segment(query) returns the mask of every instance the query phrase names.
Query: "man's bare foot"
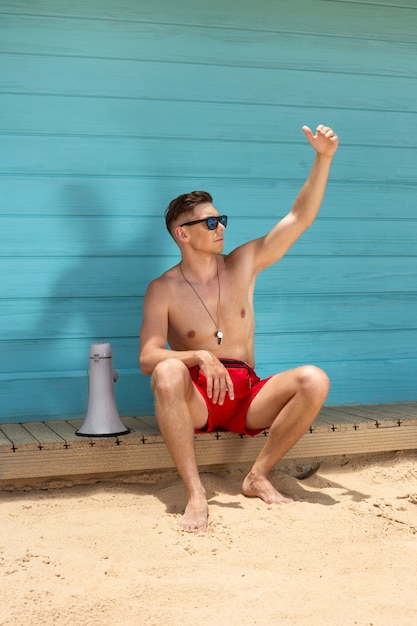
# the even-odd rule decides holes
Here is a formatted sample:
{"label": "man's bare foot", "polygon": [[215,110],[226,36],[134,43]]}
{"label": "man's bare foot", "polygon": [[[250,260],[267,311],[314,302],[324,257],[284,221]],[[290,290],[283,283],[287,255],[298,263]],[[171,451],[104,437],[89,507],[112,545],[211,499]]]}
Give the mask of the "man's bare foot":
{"label": "man's bare foot", "polygon": [[293,502],[293,499],[282,495],[281,493],[277,491],[266,477],[260,476],[256,476],[250,472],[243,481],[242,488],[242,493],[248,497],[258,497],[268,504],[287,504]]}
{"label": "man's bare foot", "polygon": [[178,524],[181,529],[192,532],[205,531],[207,530],[208,520],[208,504],[206,498],[196,498],[191,498],[187,504],[184,514]]}

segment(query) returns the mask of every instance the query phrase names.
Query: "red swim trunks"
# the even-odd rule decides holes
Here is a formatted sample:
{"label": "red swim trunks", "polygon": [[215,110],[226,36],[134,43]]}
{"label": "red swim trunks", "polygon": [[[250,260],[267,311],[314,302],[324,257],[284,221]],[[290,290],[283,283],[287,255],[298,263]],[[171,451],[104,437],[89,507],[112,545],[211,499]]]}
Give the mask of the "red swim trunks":
{"label": "red swim trunks", "polygon": [[192,381],[205,400],[209,413],[206,426],[202,429],[196,429],[195,433],[210,432],[216,430],[226,430],[232,432],[254,436],[265,430],[264,428],[251,430],[246,428],[246,413],[253,400],[264,385],[271,377],[261,380],[247,363],[231,359],[219,359],[227,369],[234,385],[234,400],[230,400],[227,392],[225,397],[223,405],[213,404],[207,395],[206,382],[205,376],[197,364],[189,369]]}

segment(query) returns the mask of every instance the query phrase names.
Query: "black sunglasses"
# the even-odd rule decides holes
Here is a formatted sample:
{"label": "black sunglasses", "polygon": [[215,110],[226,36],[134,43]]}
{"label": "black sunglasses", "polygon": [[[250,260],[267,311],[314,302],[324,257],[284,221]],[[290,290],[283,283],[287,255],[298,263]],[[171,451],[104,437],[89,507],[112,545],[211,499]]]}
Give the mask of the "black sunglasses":
{"label": "black sunglasses", "polygon": [[208,230],[215,230],[219,223],[225,228],[227,227],[227,222],[228,218],[227,215],[221,215],[219,216],[210,216],[210,217],[192,221],[180,224],[181,227],[188,226],[201,223],[206,222]]}

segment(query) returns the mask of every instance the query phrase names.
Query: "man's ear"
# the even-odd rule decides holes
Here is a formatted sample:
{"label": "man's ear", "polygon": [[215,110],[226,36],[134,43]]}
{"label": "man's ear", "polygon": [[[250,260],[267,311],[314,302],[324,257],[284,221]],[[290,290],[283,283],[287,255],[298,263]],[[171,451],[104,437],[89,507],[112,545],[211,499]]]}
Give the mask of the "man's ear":
{"label": "man's ear", "polygon": [[189,240],[189,237],[185,230],[180,226],[177,226],[174,230],[174,234],[176,239],[179,241],[184,242]]}

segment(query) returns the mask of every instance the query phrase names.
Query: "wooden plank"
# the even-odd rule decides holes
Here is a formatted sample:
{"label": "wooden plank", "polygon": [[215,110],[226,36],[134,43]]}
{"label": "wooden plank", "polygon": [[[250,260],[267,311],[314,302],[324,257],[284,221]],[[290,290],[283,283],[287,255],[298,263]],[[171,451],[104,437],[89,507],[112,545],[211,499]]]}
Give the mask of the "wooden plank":
{"label": "wooden plank", "polygon": [[[150,279],[178,262],[178,254],[160,258],[159,271],[155,269],[155,258],[136,256],[130,257],[79,258],[73,271],[66,274],[66,281],[61,280],[64,268],[57,259],[39,258],[30,259],[32,280],[27,271],[28,260],[22,257],[0,258],[0,270],[2,274],[4,287],[9,297],[19,299],[24,292],[26,297],[51,297],[51,283],[53,297],[115,297],[133,293],[143,295]],[[282,289],[279,295],[310,295],[339,293],[343,284],[343,293],[347,296],[358,292],[357,278],[361,277],[361,294],[380,294],[403,293],[414,294],[417,281],[417,257],[390,258],[388,267],[379,257],[355,258],[332,257],[330,272],[328,257],[318,257],[314,259],[314,272],[306,282],[305,276],[311,271],[312,261],[309,257],[288,256],[266,273],[261,273],[257,282],[257,294],[271,294],[271,281],[275,281]],[[97,275],[106,274],[106,283],[97,280]],[[282,275],[291,275],[292,281],[284,281]],[[84,271],[80,273],[81,266]]]}
{"label": "wooden plank", "polygon": [[127,417],[123,416],[123,424],[131,430],[131,433],[140,436],[142,429],[147,428],[147,426],[140,417],[127,416]]}
{"label": "wooden plank", "polygon": [[[55,378],[56,372],[24,373],[12,376],[0,374],[0,381],[2,392],[2,411],[6,414],[21,415],[23,419],[30,417],[30,421],[43,421],[47,419],[54,420],[58,416],[76,416],[85,415],[87,404],[88,379],[87,370],[79,371],[79,377],[74,376],[74,371],[59,371],[60,378]],[[141,374],[136,363],[134,369],[126,370],[118,366],[120,361],[116,360],[119,377],[116,388],[117,403],[120,414],[130,415],[142,412],[152,412],[154,408],[154,403],[149,385],[149,379]],[[137,336],[130,338],[131,352],[128,358],[136,357],[137,349]],[[86,355],[85,349],[79,356],[81,361]],[[86,342],[87,355],[89,347]]]}
{"label": "wooden plank", "polygon": [[12,449],[13,445],[12,441],[0,430],[0,452],[7,450]]}
{"label": "wooden plank", "polygon": [[52,420],[48,422],[48,426],[55,432],[57,436],[64,440],[66,444],[67,443],[74,442],[79,440],[75,433],[76,428],[67,421],[61,420]]}
{"label": "wooden plank", "polygon": [[[375,330],[373,318],[378,318],[378,331],[395,330],[401,319],[401,327],[413,328],[416,322],[416,314],[414,308],[416,297],[412,294],[353,294],[349,295],[337,294],[332,295],[318,294],[308,296],[308,317],[305,311],[306,295],[297,294],[275,298],[269,294],[261,293],[256,295],[255,304],[257,326],[264,333],[276,333],[278,323],[280,333],[315,332],[350,331]],[[81,314],[87,319],[94,318],[97,335],[115,338],[128,335],[132,336],[137,333],[138,318],[142,309],[143,297],[127,297],[93,298],[74,297],[70,299],[56,298],[37,299],[23,298],[6,300],[0,298],[0,317],[8,322],[0,330],[0,340],[38,340],[41,333],[47,335],[49,339],[62,338],[62,316],[72,319]],[[79,337],[90,338],[87,326],[81,326]],[[41,321],[37,326],[32,323],[33,318]],[[327,316],[321,315],[324,309]]]}
{"label": "wooden plank", "polygon": [[[71,218],[71,227],[78,235],[75,240],[68,236],[68,218],[48,216],[46,217],[0,216],[1,230],[8,235],[2,242],[2,256],[13,256],[19,247],[35,256],[42,256],[47,249],[50,256],[81,256],[88,247],[89,255],[102,255],[108,244],[108,229],[116,229],[119,240],[129,241],[132,232],[147,231],[156,232],[160,224],[160,216],[148,217],[138,215],[137,217],[121,217],[117,219],[83,216]],[[317,256],[325,249],[327,255],[364,256],[398,256],[398,240],[402,241],[401,250],[403,256],[414,256],[417,237],[417,220],[407,220],[402,217],[398,220],[350,219],[325,220],[317,221],[315,236],[302,237],[293,249],[289,249],[288,256],[296,255]],[[175,254],[174,243],[166,242],[165,237],[146,238],[141,247],[141,254],[152,255]],[[254,238],[268,232],[277,220],[258,216],[256,222],[251,225],[251,233]],[[232,223],[234,236],[243,242],[248,236],[248,219],[236,218]],[[32,234],[35,228],[39,228],[39,236],[34,243]],[[93,231],[97,234],[91,242],[91,235]],[[394,230],[396,237],[391,236]]]}
{"label": "wooden plank", "polygon": [[[97,107],[97,98],[75,97],[70,98],[53,95],[45,96],[22,94],[2,94],[2,103],[5,112],[0,121],[0,132],[31,133],[43,133],[45,128],[55,135],[102,135],[105,127],[107,136],[155,137],[192,139],[205,137],[211,141],[269,141],[276,135],[276,107],[280,99],[274,102],[274,107],[260,103],[250,105],[240,102],[187,101],[183,99],[177,102],[170,95],[167,99],[157,100],[115,98],[102,102],[103,107]],[[354,109],[350,111],[351,132],[349,138],[350,143],[360,144],[366,131],[367,144],[375,146],[387,144],[387,138],[381,137],[380,130],[384,125],[395,127],[398,136],[403,137],[414,120],[414,111],[399,116],[397,111]],[[287,122],[284,128],[280,128],[280,142],[294,142],[294,129],[299,128],[300,110],[290,105],[280,107],[280,114]],[[346,224],[348,231],[344,240],[335,225],[336,241],[344,241],[361,237],[361,231]],[[333,88],[327,108],[336,107],[342,104],[344,91],[337,93]],[[342,114],[332,110],[333,127],[343,126],[346,104]],[[308,117],[319,119],[322,115],[322,107],[314,108],[309,102]],[[27,108],[39,110],[36,118],[25,115]],[[370,246],[378,241],[378,233],[373,239],[369,239]],[[395,245],[395,241],[386,240],[388,245]],[[281,94],[285,89],[285,82],[281,86]],[[200,124],[203,118],[206,122],[204,127]],[[386,88],[391,86],[387,78]],[[377,229],[379,220],[373,224]],[[57,110],[61,112],[60,116],[55,115]],[[396,137],[390,137],[392,143]],[[310,82],[314,80],[311,73]]]}
{"label": "wooden plank", "polygon": [[[93,447],[110,448],[116,446],[118,441],[118,437],[114,435],[106,436],[102,437],[96,436],[82,436],[76,435],[79,439],[84,441],[86,446]],[[84,419],[70,419],[67,420],[70,425],[74,427],[75,431],[81,428],[84,422]]]}
{"label": "wooden plank", "polygon": [[[154,6],[147,3],[119,4],[117,15],[120,29],[123,23],[133,21],[145,23],[151,19],[153,23],[174,23],[195,28],[195,24],[204,24],[215,28],[220,25],[229,29],[236,28],[249,31],[286,32],[299,32],[310,33],[327,32],[345,37],[365,39],[370,38],[369,23],[372,22],[372,40],[409,41],[413,39],[415,10],[411,2],[407,5],[398,3],[387,4],[364,2],[336,2],[316,3],[312,12],[310,0],[298,0],[296,5],[287,2],[273,3],[269,0],[261,0],[254,4],[247,4],[242,11],[228,10],[223,0],[213,0],[208,4],[182,3],[169,0],[160,0]],[[54,2],[54,16],[66,20],[107,20],[114,21],[114,5],[112,0],[103,0],[99,3],[86,3],[81,0],[74,0],[70,4],[63,2]],[[15,16],[28,14],[27,5],[17,3],[12,0],[2,0],[2,11]],[[51,14],[50,2],[46,0],[40,0],[30,8],[32,16],[50,18]],[[342,14],[340,4],[344,7]]]}
{"label": "wooden plank", "polygon": [[[32,278],[27,275],[28,260],[18,256],[8,258],[0,258],[0,268],[4,281],[4,287],[9,298],[20,298],[23,292],[28,297],[51,297],[51,284],[53,287],[52,296],[66,298],[75,296],[82,297],[115,297],[135,293],[143,295],[151,276],[155,277],[155,258],[143,256],[115,258],[107,257],[96,258],[92,257],[79,258],[74,271],[66,273],[66,281],[61,280],[65,264],[56,259],[40,258],[34,258],[30,259]],[[166,269],[178,261],[177,255],[165,259]],[[106,275],[105,285],[102,281],[97,281],[97,275]],[[14,272],[13,281],[7,272]],[[77,271],[81,266],[85,267],[83,272]]]}
{"label": "wooden plank", "polygon": [[272,361],[276,356],[276,347],[279,342],[280,352],[286,355],[293,354],[292,358],[300,363],[322,361],[349,361],[354,359],[358,361],[368,359],[387,360],[395,354],[395,359],[413,359],[416,353],[415,348],[417,344],[417,328],[412,329],[395,328],[391,330],[366,330],[359,332],[344,331],[315,333],[303,332],[293,334],[269,333],[257,332],[257,349],[262,353],[264,362]]}
{"label": "wooden plank", "polygon": [[[164,443],[129,445],[123,442],[119,445],[63,448],[63,449],[30,450],[26,448],[19,452],[2,455],[2,461],[0,477],[1,485],[13,480],[78,475],[99,475],[111,472],[126,472],[175,467]],[[366,429],[360,431],[348,430],[333,432],[308,433],[285,455],[284,460],[379,452],[385,451],[414,449],[417,441],[417,423],[411,425],[392,428]],[[252,462],[266,441],[262,435],[254,438],[247,437],[223,438],[217,439],[209,437],[196,441],[197,458],[200,466],[224,464],[237,464]]]}
{"label": "wooden plank", "polygon": [[148,426],[151,432],[153,431],[155,433],[159,433],[159,428],[158,426],[156,417],[152,415],[147,415],[149,416],[141,416],[141,422],[142,422]]}
{"label": "wooden plank", "polygon": [[[215,150],[207,150],[207,139],[168,141],[158,138],[100,137],[60,137],[59,143],[54,136],[5,135],[3,139],[4,149],[0,154],[0,170],[6,174],[61,175],[70,172],[74,175],[106,176],[110,170],[126,176],[164,176],[166,172],[164,162],[172,163],[172,175],[178,177],[204,177],[208,171],[215,177],[241,179],[248,177],[248,168],[251,178],[276,179],[275,163],[280,156],[280,178],[290,178],[294,176],[307,176],[310,170],[311,162],[304,142],[285,145],[285,155],[273,142],[250,142],[246,145],[237,141],[217,142]],[[358,181],[366,182],[370,179],[381,182],[392,181],[392,163],[401,159],[401,167],[394,170],[397,182],[413,182],[417,156],[413,148],[402,146],[354,146],[346,145],[338,157],[338,179],[346,181],[353,177]],[[42,161],[33,157],[38,154],[44,155]],[[165,159],[159,158],[162,152]]]}
{"label": "wooden plank", "polygon": [[[363,409],[356,409],[357,414],[361,414],[364,420],[367,420],[372,423],[377,427],[381,420],[386,421],[390,419],[390,415],[382,415],[381,411],[372,410],[370,407],[366,407]],[[354,410],[352,412],[354,415]]]}
{"label": "wooden plank", "polygon": [[[393,353],[398,360],[414,359],[416,355],[417,329],[406,329],[399,328],[385,331],[365,330],[361,332],[342,331],[286,333],[263,333],[260,328],[256,335],[257,348],[265,363],[276,364],[276,354],[278,344],[282,360],[289,358],[299,363],[323,361],[347,361],[371,359],[382,361],[392,359]],[[42,342],[14,340],[8,341],[4,347],[5,363],[0,365],[0,370],[7,374],[6,370],[16,372],[27,367],[35,345],[37,357],[36,361],[32,358],[33,371],[53,372],[58,369],[62,371],[64,362],[66,371],[74,370],[84,377],[84,384],[87,388],[88,351],[90,343],[88,339],[63,338],[59,341],[45,338]],[[126,336],[112,339],[114,365],[121,364],[123,369],[131,368],[139,379],[140,374],[136,362],[137,356],[136,351],[132,352],[132,336]],[[144,378],[148,387],[150,379]]]}
{"label": "wooden plank", "polygon": [[0,426],[0,429],[7,438],[12,442],[13,446],[20,447],[38,448],[38,443],[36,439],[20,424],[4,424]]}
{"label": "wooden plank", "polygon": [[[28,299],[24,298],[16,299],[0,299],[0,318],[7,321],[8,333],[5,328],[0,328],[0,340],[37,340],[41,334],[47,335],[49,339],[62,338],[62,320],[65,315],[69,319],[75,319],[81,314],[87,319],[94,319],[97,336],[103,336],[119,337],[137,333],[138,316],[142,308],[143,297],[130,296],[107,298],[56,298]],[[88,326],[80,326],[80,332],[79,337],[87,338],[91,342]],[[34,319],[38,320],[38,324],[33,323]],[[88,359],[88,352],[84,357]]]}
{"label": "wooden plank", "polygon": [[[135,471],[147,468],[153,469],[173,467],[172,459],[165,445],[161,443],[155,444],[122,445],[118,446],[114,444],[107,446],[98,445],[81,447],[73,446],[63,450],[49,449],[30,454],[23,452],[6,455],[2,455],[2,462],[0,470],[0,481],[28,478],[36,478],[92,474],[97,475],[110,472],[124,472]],[[3,459],[7,458],[7,462]]]}
{"label": "wooden plank", "polygon": [[417,409],[416,405],[408,407],[406,406],[398,406],[398,408],[395,412],[395,417],[397,417],[401,419],[405,419],[412,420],[417,418]]}
{"label": "wooden plank", "polygon": [[340,430],[335,433],[320,433],[319,437],[315,439],[304,437],[298,442],[284,458],[311,457],[335,455],[364,454],[387,451],[415,449],[417,442],[417,427],[415,423],[407,427],[367,428],[357,430],[351,429]]}
{"label": "wooden plank", "polygon": [[[411,219],[415,218],[415,198],[417,194],[417,183],[402,184],[387,181],[383,184],[368,181],[367,186],[355,181],[344,182],[331,177],[328,183],[327,197],[324,201],[317,219],[328,218],[335,219],[333,206],[337,205],[337,217],[346,218],[389,219],[392,215],[392,207],[401,197],[401,218]],[[155,206],[162,213],[171,196],[166,194],[168,188],[172,197],[190,188],[194,188],[201,182],[189,177],[174,180],[165,176],[160,177],[157,189],[150,179],[117,177],[99,178],[83,176],[70,178],[75,190],[82,189],[83,182],[88,181],[88,187],[98,201],[89,205],[89,216],[114,217],[114,205],[123,205],[123,215],[137,217],[138,207]],[[17,177],[3,175],[0,214],[9,215],[12,202],[15,215],[36,216],[42,208],[42,214],[65,218],[77,210],[83,201],[83,193],[75,191],[67,196],[65,204],[61,202],[62,190],[67,181],[67,177],[33,177],[22,174]],[[216,205],[220,211],[228,211],[232,220],[252,218],[254,208],[263,218],[277,218],[276,196],[280,195],[280,207],[290,207],[303,181],[299,176],[288,180],[267,181],[250,179],[239,181],[239,213],[233,210],[237,188],[229,180],[213,179],[210,185],[214,192]],[[43,58],[37,57],[34,62],[39,64]],[[400,297],[404,295],[400,292],[394,295]],[[410,102],[408,91],[405,99]],[[0,72],[6,65],[1,63]],[[354,291],[350,297],[356,297]],[[26,64],[31,59],[25,59]]]}
{"label": "wooden plank", "polygon": [[408,422],[412,423],[417,417],[417,402],[408,402],[406,403],[376,404],[372,405],[357,405],[345,406],[325,407],[321,410],[319,418],[322,414],[334,417],[334,423],[352,422],[358,418],[358,424],[360,421],[369,422],[378,427],[379,424],[396,426],[399,422],[404,423]]}
{"label": "wooden plank", "polygon": [[352,406],[346,407],[325,407],[321,410],[320,417],[325,416],[324,421],[328,423],[332,423],[338,427],[342,424],[354,424],[360,427],[377,427],[397,426],[404,422],[408,419],[410,422],[417,417],[416,407],[417,403],[408,403],[406,404],[378,405]]}
{"label": "wooden plank", "polygon": [[[131,432],[115,435],[93,436],[84,436],[74,435],[77,439],[82,441],[90,447],[96,446],[109,448],[109,447],[125,445],[138,445],[146,442],[150,443],[154,440],[161,442],[162,438],[158,431],[154,427],[150,427],[143,418],[127,417],[122,417],[121,420],[124,427],[131,429]],[[84,420],[75,420],[69,419],[67,423],[77,430],[83,425]]]}
{"label": "wooden plank", "polygon": [[[257,325],[265,333],[276,333],[278,323],[280,332],[315,331],[327,332],[338,331],[342,328],[346,332],[370,330],[376,331],[374,319],[378,319],[378,331],[393,330],[399,327],[415,328],[417,317],[414,309],[416,301],[415,295],[394,293],[390,294],[336,294],[332,295],[318,294],[306,296],[301,294],[296,294],[289,296],[272,297],[266,294],[261,293],[256,295],[255,306]],[[308,300],[308,316],[305,309]],[[325,310],[327,315],[322,315]]]}
{"label": "wooden plank", "polygon": [[351,418],[354,418],[355,415],[358,415],[358,424],[363,422],[368,423],[370,427],[374,425],[377,429],[382,422],[385,425],[395,426],[398,425],[398,418],[396,418],[391,415],[383,415],[381,411],[372,410],[367,407],[361,409],[351,409]]}
{"label": "wooden plank", "polygon": [[386,405],[369,405],[363,408],[369,414],[375,416],[375,419],[380,419],[380,420],[404,418],[417,419],[417,403],[396,403],[398,404]]}
{"label": "wooden plank", "polygon": [[350,407],[349,408],[341,407],[324,407],[320,412],[320,419],[329,424],[338,425],[342,423],[354,424],[357,423],[365,423],[369,422],[373,425],[375,425],[376,419],[368,415],[361,410]]}
{"label": "wooden plank", "polygon": [[62,437],[51,428],[47,423],[37,422],[29,422],[24,424],[24,428],[38,441],[40,445],[45,446],[52,444],[58,444],[57,447],[62,447],[66,441]]}
{"label": "wooden plank", "polygon": [[132,436],[128,438],[127,443],[130,445],[134,440],[139,438],[144,443],[150,443],[160,441],[161,437],[155,418],[148,417],[144,416],[145,417],[123,417],[122,420],[125,425],[129,428],[131,428]]}
{"label": "wooden plank", "polygon": [[352,416],[351,419],[341,420],[331,420],[329,417],[325,423],[321,420],[316,420],[312,426],[314,432],[341,432],[347,430],[356,430],[373,429],[377,427],[375,420],[367,420],[365,421],[360,419],[356,420]]}
{"label": "wooden plank", "polygon": [[[40,40],[45,54],[54,56],[58,50],[62,54],[63,44],[72,51],[77,50],[77,56],[91,56],[92,46],[96,57],[109,57],[109,49],[113,57],[155,61],[168,60],[188,63],[190,59],[190,45],[193,49],[192,62],[205,64],[283,67],[290,69],[320,68],[324,71],[339,71],[342,66],[346,72],[362,73],[365,59],[369,74],[398,74],[399,70],[394,61],[398,54],[398,41],[388,41],[391,34],[387,35],[383,45],[376,46],[372,38],[361,37],[360,54],[354,54],[351,37],[329,37],[323,25],[313,34],[298,32],[281,32],[277,46],[277,33],[271,32],[272,18],[268,23],[267,31],[262,34],[262,45],[258,44],[259,34],[255,31],[256,45],[248,45],[248,37],[243,38],[240,29],[227,28],[227,36],[219,37],[216,30],[205,24],[201,15],[196,19],[201,26],[163,23],[149,25],[140,21],[131,21],[121,29],[110,28],[105,20],[74,20],[69,17],[63,20],[46,17],[2,15],[3,35],[1,39],[1,51],[29,54],[38,53]],[[410,39],[403,40],[404,35],[399,28],[403,65],[401,72],[405,75],[413,75],[415,68],[412,63],[414,49]],[[380,16],[393,16],[389,22],[403,25],[407,33],[410,27],[406,22],[407,9],[391,11],[379,5]],[[233,18],[250,14],[247,7],[245,11],[232,12]],[[226,14],[223,10],[218,23],[222,24]],[[282,25],[281,16],[276,14],[276,23]],[[258,20],[262,12],[258,10],[253,18]],[[344,22],[344,15],[335,22],[339,25]],[[271,3],[265,13],[270,18]],[[292,17],[293,22],[302,12],[297,12]],[[333,34],[334,24],[326,28]],[[314,11],[306,10],[306,15],[313,15]],[[360,29],[361,22],[358,18],[355,22]],[[374,11],[372,22],[377,18]],[[333,3],[326,3],[326,9]]]}
{"label": "wooden plank", "polygon": [[331,407],[330,409],[336,417],[341,414],[348,416],[355,416],[362,417],[365,421],[370,419],[375,421],[376,414],[370,409],[371,405],[361,406],[363,405],[351,405],[346,407],[340,406]]}
{"label": "wooden plank", "polygon": [[[50,97],[64,96],[100,99],[104,111],[108,110],[109,99],[132,99],[137,107],[141,106],[142,99],[158,106],[158,99],[175,106],[185,105],[183,87],[177,76],[182,70],[182,66],[164,62],[151,63],[140,60],[133,62],[129,59],[64,57],[20,56],[4,53],[0,67],[0,83],[9,85],[9,90],[15,94],[28,95],[34,94],[45,103]],[[259,105],[271,105],[273,115],[277,106],[286,107],[285,115],[294,120],[296,112],[291,115],[291,109],[300,94],[300,82],[310,96],[306,107],[313,112],[315,107],[322,109],[323,95],[317,87],[317,70],[306,65],[294,73],[282,67],[270,68],[220,65],[206,66],[203,73],[199,64],[187,63],[187,79],[194,85],[193,103],[206,102],[207,97],[205,89],[208,82],[218,87],[210,93],[210,103],[252,106],[252,122],[256,121]],[[332,72],[332,89],[326,92],[327,108],[343,106],[342,111],[332,110],[332,116],[337,120],[346,115],[346,109],[367,116],[367,112],[413,112],[412,97],[416,93],[415,80],[412,76],[355,74],[355,90],[346,90],[346,73],[339,68]],[[374,139],[374,128],[372,122],[368,126],[369,135]],[[141,193],[147,188],[146,184],[137,196],[138,202],[137,206],[141,206]],[[47,77],[42,87],[42,97],[39,93],[42,77]],[[378,190],[374,203],[379,206]],[[352,200],[351,211],[358,210]],[[187,121],[191,122],[197,117],[193,114]],[[363,189],[365,198],[370,189]],[[298,103],[298,115],[303,105]],[[398,114],[395,118],[395,125],[399,122]],[[129,122],[135,123],[135,115]],[[109,206],[115,206],[109,198]],[[106,127],[112,120],[108,117]],[[220,118],[214,127],[221,124]],[[139,74],[142,80],[135,80]],[[247,197],[243,191],[242,200]],[[154,118],[151,127],[157,122]],[[251,89],[246,86],[250,81]]]}

